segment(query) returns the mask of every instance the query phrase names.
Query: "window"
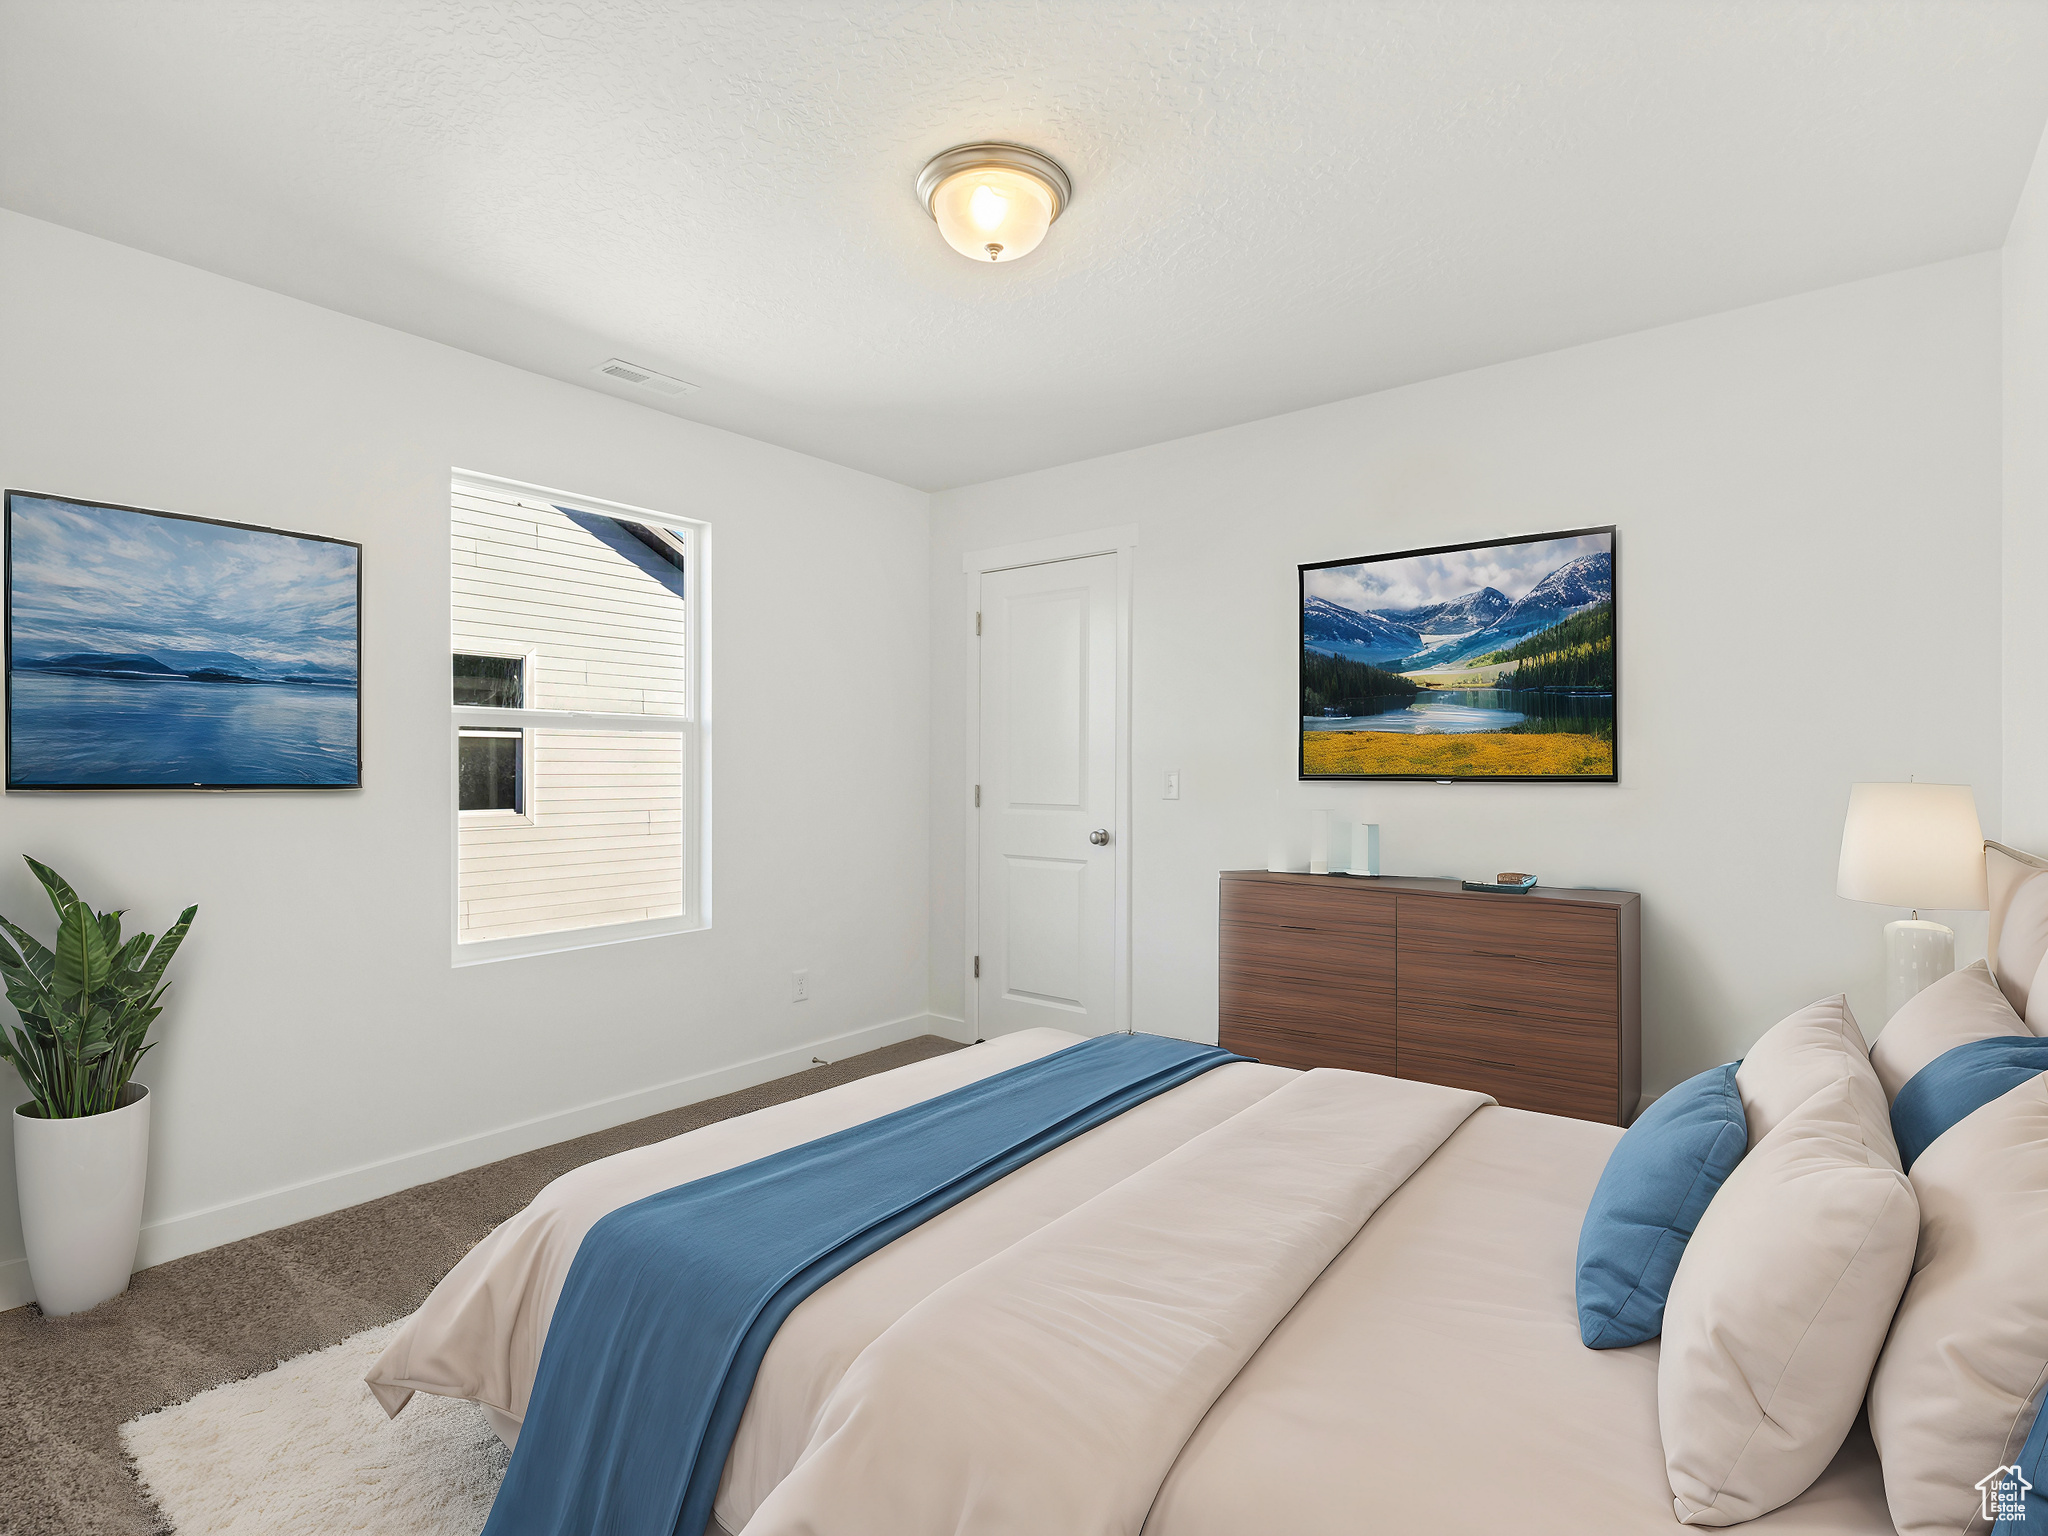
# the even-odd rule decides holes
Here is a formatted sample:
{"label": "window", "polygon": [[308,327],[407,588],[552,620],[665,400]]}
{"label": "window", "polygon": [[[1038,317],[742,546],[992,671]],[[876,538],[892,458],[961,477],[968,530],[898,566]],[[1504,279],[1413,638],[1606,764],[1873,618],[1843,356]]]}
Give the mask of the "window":
{"label": "window", "polygon": [[702,920],[700,717],[697,624],[707,530],[699,523],[459,474],[452,493],[452,706],[455,761],[456,853],[455,947],[460,962],[697,927]]}
{"label": "window", "polygon": [[456,705],[508,708],[521,708],[523,703],[524,658],[466,654],[459,652],[454,657],[454,701]]}
{"label": "window", "polygon": [[524,732],[519,730],[461,729],[458,735],[459,809],[463,812],[500,812],[523,815],[523,782]]}

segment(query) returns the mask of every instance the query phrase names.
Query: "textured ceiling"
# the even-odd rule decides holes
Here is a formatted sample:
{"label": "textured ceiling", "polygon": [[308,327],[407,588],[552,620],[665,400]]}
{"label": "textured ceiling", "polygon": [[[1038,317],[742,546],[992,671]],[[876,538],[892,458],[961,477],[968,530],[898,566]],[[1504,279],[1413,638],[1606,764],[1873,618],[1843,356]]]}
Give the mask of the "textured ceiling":
{"label": "textured ceiling", "polygon": [[[0,0],[0,204],[540,372],[646,402],[588,371],[615,353],[700,383],[701,393],[656,406],[930,489],[1015,473],[1998,245],[2048,113],[2048,6],[2033,0],[1440,0],[1300,4],[1181,0],[887,3],[477,0]],[[1076,183],[1073,207],[1030,259],[979,268],[945,248],[911,189],[929,155],[974,138],[1018,139],[1053,154]]]}

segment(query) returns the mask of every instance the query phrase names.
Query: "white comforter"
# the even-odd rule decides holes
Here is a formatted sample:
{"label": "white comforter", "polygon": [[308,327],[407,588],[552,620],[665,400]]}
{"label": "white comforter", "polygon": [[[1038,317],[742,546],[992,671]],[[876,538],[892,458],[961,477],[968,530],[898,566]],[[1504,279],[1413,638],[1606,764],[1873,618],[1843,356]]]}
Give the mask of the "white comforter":
{"label": "white comforter", "polygon": [[830,1396],[796,1465],[745,1527],[751,1536],[1138,1536],[1161,1484],[1196,1425],[1276,1324],[1371,1215],[1487,1097],[1349,1072],[1309,1072],[927,1296],[861,1353]]}

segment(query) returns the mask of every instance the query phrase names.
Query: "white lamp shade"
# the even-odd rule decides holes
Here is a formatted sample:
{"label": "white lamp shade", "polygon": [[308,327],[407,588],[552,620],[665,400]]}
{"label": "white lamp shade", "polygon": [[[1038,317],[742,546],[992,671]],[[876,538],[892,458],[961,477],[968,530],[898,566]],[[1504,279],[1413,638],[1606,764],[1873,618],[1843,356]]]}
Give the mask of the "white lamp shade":
{"label": "white lamp shade", "polygon": [[1979,911],[1988,909],[1983,836],[1969,785],[1864,783],[1853,785],[1842,840],[1837,890],[1845,898],[1898,908]]}

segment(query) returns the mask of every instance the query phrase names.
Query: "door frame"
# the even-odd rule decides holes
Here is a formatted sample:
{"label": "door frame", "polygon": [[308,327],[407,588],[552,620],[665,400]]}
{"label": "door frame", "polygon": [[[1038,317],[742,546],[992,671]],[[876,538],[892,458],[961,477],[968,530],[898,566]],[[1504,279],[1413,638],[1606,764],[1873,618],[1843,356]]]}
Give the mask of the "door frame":
{"label": "door frame", "polygon": [[[1137,525],[1118,526],[972,551],[961,556],[969,616],[980,615],[980,577],[991,572],[1104,555],[1115,556],[1115,729],[1112,962],[1115,1031],[1130,1033],[1131,1024],[1131,687],[1132,589]],[[974,643],[966,687],[965,768],[962,789],[965,823],[963,984],[965,1021],[973,1038],[980,1039],[978,978],[974,975],[974,959],[979,953],[980,820],[973,789],[981,780],[980,636],[969,630]]]}

